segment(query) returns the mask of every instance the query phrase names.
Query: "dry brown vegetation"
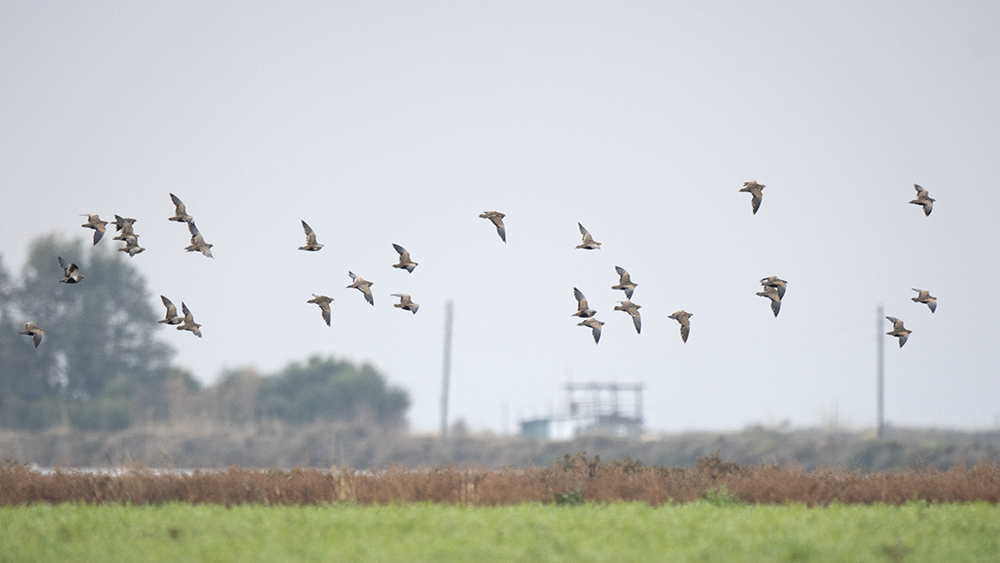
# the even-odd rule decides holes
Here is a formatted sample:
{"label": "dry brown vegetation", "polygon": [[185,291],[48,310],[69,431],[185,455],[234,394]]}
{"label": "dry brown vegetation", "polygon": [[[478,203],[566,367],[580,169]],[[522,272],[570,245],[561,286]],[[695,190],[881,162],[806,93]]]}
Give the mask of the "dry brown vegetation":
{"label": "dry brown vegetation", "polygon": [[803,503],[811,506],[835,503],[882,503],[895,505],[910,501],[945,502],[1000,501],[1000,469],[994,462],[983,462],[970,469],[962,465],[943,471],[933,468],[864,474],[859,471],[805,470],[798,467],[742,466],[721,460],[717,454],[699,459],[697,467],[685,469],[643,465],[637,461],[603,463],[579,453],[546,468],[534,467],[521,470],[491,470],[478,468],[412,469],[397,467],[369,472],[333,468],[329,470],[298,468],[290,471],[239,468],[235,466],[219,471],[176,472],[137,468],[98,473],[73,470],[38,471],[19,464],[0,465],[0,505],[65,502],[155,504],[168,502],[287,505],[345,502],[363,504],[422,502],[477,505],[503,505],[529,503],[577,504],[587,502],[637,501],[655,505],[704,499],[710,502],[781,503]]}

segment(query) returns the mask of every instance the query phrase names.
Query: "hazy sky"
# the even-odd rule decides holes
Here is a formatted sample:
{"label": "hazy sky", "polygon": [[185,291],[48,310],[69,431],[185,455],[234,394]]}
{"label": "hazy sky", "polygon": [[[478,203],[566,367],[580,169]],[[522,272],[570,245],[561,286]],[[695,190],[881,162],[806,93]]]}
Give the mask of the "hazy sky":
{"label": "hazy sky", "polygon": [[[451,412],[475,429],[501,430],[505,407],[508,423],[561,406],[564,381],[644,382],[647,425],[655,430],[733,429],[757,422],[815,426],[836,413],[842,422],[869,427],[875,420],[876,307],[880,303],[914,332],[903,349],[886,336],[886,418],[897,425],[981,428],[1000,425],[1000,337],[996,283],[1000,267],[1000,158],[1000,4],[993,2],[331,2],[0,2],[0,253],[9,269],[21,268],[30,239],[48,233],[89,238],[81,213],[134,216],[146,251],[131,260],[147,278],[158,311],[160,293],[192,307],[205,338],[164,327],[162,337],[179,351],[175,362],[210,382],[225,368],[253,366],[266,373],[317,353],[371,363],[412,394],[411,427],[422,432],[438,427],[445,302],[455,301]],[[170,191],[182,197],[217,258],[183,252],[190,238],[183,224],[171,223]],[[643,333],[637,336],[627,314],[614,310],[618,264],[639,283],[632,300],[642,305]],[[582,289],[606,326],[599,346],[574,316],[573,286]],[[757,281],[773,273],[789,281],[780,316],[774,319]],[[375,308],[349,285],[348,269],[374,282]],[[690,339],[684,345],[670,313],[682,308],[694,313]],[[411,275],[395,268],[394,242],[407,247],[419,265]],[[739,188],[748,179],[767,185],[758,214]],[[912,204],[916,182],[938,200],[930,218]],[[579,220],[604,244],[599,251],[576,250]],[[488,209],[505,212],[508,244],[478,214]],[[303,218],[327,247],[317,253],[301,252]],[[334,296],[332,328],[323,323],[311,293]],[[421,306],[417,316],[391,307],[396,292],[410,293]],[[936,314],[909,299],[922,287],[940,299]]]}

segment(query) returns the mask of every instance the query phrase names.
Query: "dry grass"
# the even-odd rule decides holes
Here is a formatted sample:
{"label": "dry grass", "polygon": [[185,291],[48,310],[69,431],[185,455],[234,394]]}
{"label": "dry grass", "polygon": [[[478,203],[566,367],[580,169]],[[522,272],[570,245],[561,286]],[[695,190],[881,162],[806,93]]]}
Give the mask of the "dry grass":
{"label": "dry grass", "polygon": [[575,504],[585,502],[639,501],[652,505],[701,499],[751,503],[825,505],[832,503],[881,503],[896,505],[910,501],[947,502],[1000,501],[1000,467],[988,461],[969,469],[960,465],[945,471],[932,469],[864,474],[858,471],[806,470],[773,466],[742,466],[722,461],[717,455],[702,457],[696,468],[683,469],[644,465],[634,461],[603,463],[579,453],[547,468],[536,467],[520,470],[490,470],[477,468],[413,469],[397,467],[367,473],[335,468],[328,470],[310,469],[278,470],[245,469],[235,466],[219,471],[172,472],[138,468],[102,473],[59,470],[46,474],[18,464],[0,465],[0,506],[60,502],[154,504],[171,502],[233,504],[295,505],[340,502],[375,504],[422,502],[477,505],[507,505],[523,503]]}

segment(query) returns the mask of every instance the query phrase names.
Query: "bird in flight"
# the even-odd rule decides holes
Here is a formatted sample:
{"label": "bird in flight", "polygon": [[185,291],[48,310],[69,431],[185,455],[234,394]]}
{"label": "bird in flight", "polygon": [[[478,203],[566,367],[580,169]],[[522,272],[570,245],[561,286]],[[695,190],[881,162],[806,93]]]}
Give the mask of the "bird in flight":
{"label": "bird in flight", "polygon": [[324,245],[317,242],[317,238],[315,233],[311,227],[303,220],[300,220],[304,231],[306,235],[306,245],[298,248],[299,250],[316,252],[321,249]]}
{"label": "bird in flight", "polygon": [[398,263],[393,265],[394,268],[405,269],[410,273],[414,270],[418,263],[411,261],[409,252],[403,247],[397,244],[393,243],[393,247],[399,255],[399,259]]}
{"label": "bird in flight", "polygon": [[771,287],[777,290],[779,297],[783,298],[786,290],[787,282],[772,275],[759,281],[761,285],[767,287]]}
{"label": "bird in flight", "polygon": [[899,347],[903,347],[912,331],[905,329],[903,321],[894,317],[887,316],[886,319],[893,323],[893,330],[885,334],[898,337]]}
{"label": "bird in flight", "polygon": [[318,305],[321,310],[322,317],[329,327],[331,324],[331,313],[330,304],[334,299],[324,295],[313,294],[313,299],[308,300],[307,303],[314,303]]}
{"label": "bird in flight", "polygon": [[25,324],[25,330],[20,332],[19,334],[32,336],[34,347],[37,348],[41,341],[44,333],[43,329],[39,327],[33,322],[29,322]]}
{"label": "bird in flight", "polygon": [[197,227],[193,219],[187,221],[190,234],[191,234],[191,244],[184,249],[189,252],[199,251],[209,258],[214,258],[210,249],[213,245],[206,242]]}
{"label": "bird in flight", "polygon": [[184,316],[181,324],[177,328],[177,330],[186,330],[191,332],[200,338],[202,338],[202,334],[200,330],[201,325],[195,322],[193,315],[184,302],[182,302],[182,312]]}
{"label": "bird in flight", "polygon": [[161,300],[166,309],[165,318],[161,320],[157,321],[157,323],[172,325],[182,324],[185,321],[177,315],[177,308],[171,300],[162,295],[161,296]]}
{"label": "bird in flight", "polygon": [[634,303],[627,299],[619,302],[621,304],[615,306],[614,310],[624,311],[631,316],[635,328],[638,334],[641,334],[641,317],[638,309],[642,307]]}
{"label": "bird in flight", "polygon": [[917,193],[916,199],[910,201],[909,203],[922,206],[925,216],[929,216],[933,209],[933,204],[936,200],[930,197],[927,190],[923,188],[918,184],[914,184],[914,187]]}
{"label": "bird in flight", "polygon": [[765,285],[762,292],[757,292],[756,295],[768,298],[771,300],[771,308],[775,317],[777,317],[780,311],[781,303],[781,292],[773,286]]}
{"label": "bird in flight", "polygon": [[80,272],[78,266],[74,263],[68,263],[60,257],[57,256],[60,267],[62,267],[64,271],[64,279],[60,280],[60,283],[65,283],[72,284],[79,283],[84,277]]}
{"label": "bird in flight", "polygon": [[622,290],[625,292],[627,299],[631,299],[634,289],[639,285],[631,281],[629,273],[623,268],[617,265],[615,268],[620,277],[618,284],[611,287],[611,289]]}
{"label": "bird in flight", "polygon": [[496,227],[497,232],[502,241],[506,243],[505,228],[503,221],[505,214],[495,211],[486,211],[479,215],[480,218],[484,218],[490,220]]}
{"label": "bird in flight", "polygon": [[80,215],[88,217],[88,221],[81,226],[85,228],[89,228],[94,229],[93,245],[96,245],[102,238],[105,232],[105,226],[109,223],[106,221],[102,221],[97,214],[82,214]]}
{"label": "bird in flight", "polygon": [[578,310],[570,316],[577,316],[583,318],[588,318],[594,316],[597,312],[594,310],[589,308],[587,300],[583,293],[579,289],[574,287],[574,295],[578,303]]}
{"label": "bird in flight", "polygon": [[743,187],[738,191],[743,192],[749,192],[752,196],[752,206],[753,214],[756,214],[760,206],[762,199],[762,191],[766,186],[754,181],[747,181],[749,182],[744,182]]}
{"label": "bird in flight", "polygon": [[924,290],[915,288],[911,288],[915,291],[918,292],[918,296],[911,298],[912,301],[920,303],[924,303],[928,305],[933,314],[936,310],[937,303],[936,302],[936,297],[931,296],[928,290]]}
{"label": "bird in flight", "polygon": [[600,249],[601,243],[595,241],[589,232],[582,224],[578,222],[578,226],[582,236],[582,243],[574,248],[581,249],[591,250],[596,249]]}
{"label": "bird in flight", "polygon": [[175,206],[175,213],[173,217],[168,218],[169,221],[184,222],[193,220],[193,217],[187,214],[184,203],[176,196],[170,192],[170,196]]}
{"label": "bird in flight", "polygon": [[367,302],[373,306],[374,302],[372,293],[370,287],[373,283],[362,278],[349,271],[349,275],[353,282],[346,288],[355,288],[362,292]]}
{"label": "bird in flight", "polygon": [[667,317],[676,320],[680,323],[680,332],[683,343],[686,343],[690,330],[690,317],[694,315],[683,310],[679,310]]}
{"label": "bird in flight", "polygon": [[419,304],[413,302],[409,294],[390,294],[393,296],[400,298],[400,302],[393,305],[394,307],[409,311],[415,314],[419,308]]}
{"label": "bird in flight", "polygon": [[597,320],[596,318],[590,317],[592,318],[587,318],[578,324],[578,326],[583,326],[591,328],[595,344],[599,343],[601,335],[601,328],[605,323]]}

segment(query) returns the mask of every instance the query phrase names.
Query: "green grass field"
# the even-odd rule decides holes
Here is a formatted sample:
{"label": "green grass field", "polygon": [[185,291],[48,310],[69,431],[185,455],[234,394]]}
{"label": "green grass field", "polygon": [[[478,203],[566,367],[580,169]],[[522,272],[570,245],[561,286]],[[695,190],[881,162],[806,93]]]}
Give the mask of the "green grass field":
{"label": "green grass field", "polygon": [[284,506],[243,505],[237,506],[174,504],[151,506],[48,504],[0,508],[1,562],[59,561],[367,561],[431,562],[456,561],[630,561],[897,561],[918,562],[1000,561],[1000,506],[983,503],[968,504],[842,505],[811,509],[801,505],[754,505],[704,501],[656,508],[634,503],[563,506],[528,504],[502,507],[471,507],[429,504]]}

